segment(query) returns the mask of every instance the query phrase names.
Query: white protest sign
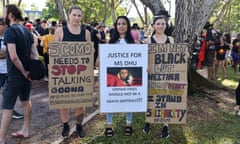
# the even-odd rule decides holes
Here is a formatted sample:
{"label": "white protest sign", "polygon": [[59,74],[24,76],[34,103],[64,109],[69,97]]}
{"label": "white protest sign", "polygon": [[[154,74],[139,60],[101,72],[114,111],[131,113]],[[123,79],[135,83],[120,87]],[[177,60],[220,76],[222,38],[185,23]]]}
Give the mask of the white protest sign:
{"label": "white protest sign", "polygon": [[100,108],[100,112],[104,113],[115,112],[146,112],[147,106],[147,79],[148,73],[147,75],[148,55],[148,45],[128,44],[101,44],[100,47]]}

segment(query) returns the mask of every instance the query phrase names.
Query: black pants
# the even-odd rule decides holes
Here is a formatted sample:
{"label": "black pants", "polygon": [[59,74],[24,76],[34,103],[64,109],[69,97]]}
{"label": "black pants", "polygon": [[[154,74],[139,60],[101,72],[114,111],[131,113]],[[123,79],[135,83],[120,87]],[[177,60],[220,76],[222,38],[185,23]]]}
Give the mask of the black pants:
{"label": "black pants", "polygon": [[43,54],[45,66],[45,76],[49,77],[48,76],[48,69],[49,59],[49,55],[46,53]]}

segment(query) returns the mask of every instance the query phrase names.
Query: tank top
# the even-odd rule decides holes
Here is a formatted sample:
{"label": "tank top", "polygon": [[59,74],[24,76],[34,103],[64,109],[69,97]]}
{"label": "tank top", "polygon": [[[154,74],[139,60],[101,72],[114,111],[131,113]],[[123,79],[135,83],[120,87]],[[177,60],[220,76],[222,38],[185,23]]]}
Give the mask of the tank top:
{"label": "tank top", "polygon": [[84,27],[81,28],[81,30],[80,34],[72,34],[69,30],[67,26],[63,26],[63,37],[62,41],[86,41],[85,32],[86,31]]}
{"label": "tank top", "polygon": [[[163,43],[165,44],[169,44],[170,42],[168,35],[167,38],[165,42]],[[153,37],[152,35],[151,38],[151,43],[157,43]]]}

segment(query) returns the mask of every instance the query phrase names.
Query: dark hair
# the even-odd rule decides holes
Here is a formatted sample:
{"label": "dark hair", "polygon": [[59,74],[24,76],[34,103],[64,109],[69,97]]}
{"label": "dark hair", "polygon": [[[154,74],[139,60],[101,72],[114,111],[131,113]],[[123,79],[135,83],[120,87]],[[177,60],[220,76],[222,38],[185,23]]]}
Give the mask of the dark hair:
{"label": "dark hair", "polygon": [[[166,18],[161,16],[156,16],[158,17],[154,17],[152,25],[153,24],[155,24],[157,20],[162,19],[164,20],[166,24],[166,28],[164,32],[165,34],[168,26]],[[153,35],[157,32],[154,30],[152,34]]]}
{"label": "dark hair", "polygon": [[156,16],[158,17],[154,17],[152,25],[153,24],[155,24],[158,19],[164,19],[166,23],[167,23],[167,22],[166,18],[161,16]]}
{"label": "dark hair", "polygon": [[139,27],[137,23],[135,23],[132,25],[132,29],[139,29]]}
{"label": "dark hair", "polygon": [[13,15],[15,20],[19,20],[21,21],[25,20],[23,19],[21,10],[15,5],[14,4],[10,4],[6,6],[7,14],[8,16],[9,13],[13,13],[11,14]]}
{"label": "dark hair", "polygon": [[231,34],[227,33],[225,34],[224,35],[226,39],[225,39],[227,43],[231,43]]}
{"label": "dark hair", "polygon": [[163,16],[167,18],[168,17],[172,17],[167,13],[169,12],[165,10],[162,10],[158,11],[156,16]]}
{"label": "dark hair", "polygon": [[49,33],[54,35],[55,31],[55,27],[54,26],[50,26],[52,27],[49,27]]}
{"label": "dark hair", "polygon": [[91,25],[94,27],[98,26],[100,24],[97,22],[95,22]]}
{"label": "dark hair", "polygon": [[118,16],[114,24],[115,28],[115,31],[112,38],[110,39],[109,43],[116,43],[118,41],[120,37],[119,33],[117,29],[117,23],[119,19],[123,19],[126,20],[127,24],[127,31],[125,37],[126,42],[129,43],[134,43],[134,39],[132,37],[131,32],[131,28],[129,19],[125,16]]}
{"label": "dark hair", "polygon": [[71,13],[73,9],[76,9],[82,11],[81,7],[79,6],[72,6],[69,10],[69,15]]}

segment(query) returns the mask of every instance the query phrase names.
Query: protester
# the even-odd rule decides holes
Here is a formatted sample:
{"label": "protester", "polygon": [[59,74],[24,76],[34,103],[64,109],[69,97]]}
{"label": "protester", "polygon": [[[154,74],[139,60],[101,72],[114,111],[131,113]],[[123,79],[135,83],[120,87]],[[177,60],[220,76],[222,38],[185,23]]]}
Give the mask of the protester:
{"label": "protester", "polygon": [[237,38],[233,40],[232,45],[233,46],[231,55],[232,57],[233,64],[232,66],[234,70],[235,74],[237,71],[237,67],[239,72],[240,72],[239,61],[240,63],[240,33],[238,33],[237,36]]}
{"label": "protester", "polygon": [[218,67],[220,63],[222,70],[223,74],[223,78],[226,78],[227,77],[226,68],[226,56],[225,56],[228,50],[230,49],[226,43],[226,41],[223,35],[221,33],[220,41],[220,45],[218,46],[216,46],[216,56],[215,71],[215,75],[217,76],[218,71]]}
{"label": "protester", "polygon": [[205,26],[204,27],[206,30],[207,28],[206,39],[206,52],[205,56],[204,65],[207,66],[208,74],[208,80],[214,80],[215,78],[214,64],[215,56],[216,45],[219,45],[219,38],[218,33],[217,31],[213,29],[213,25],[208,22],[207,22]]}
{"label": "protester", "polygon": [[[156,43],[161,44],[165,44],[174,43],[174,39],[172,37],[168,36],[164,33],[166,29],[167,24],[166,23],[166,19],[163,17],[154,17],[153,23],[152,25],[154,30],[152,36],[148,38],[143,42],[147,44],[152,44]],[[161,137],[164,138],[168,138],[169,136],[169,130],[168,125],[169,124],[165,123],[163,128],[162,130]],[[144,132],[148,133],[149,132],[151,128],[150,127],[150,123],[146,123],[144,128],[143,131]]]}
{"label": "protester", "polygon": [[50,27],[49,30],[49,34],[43,36],[42,39],[41,46],[43,46],[43,52],[45,67],[46,68],[44,80],[47,81],[48,81],[48,71],[49,57],[49,53],[48,55],[49,49],[49,45],[53,40],[54,42],[54,39],[55,27]]}
{"label": "protester", "polygon": [[[114,24],[115,24],[115,28],[116,28],[115,32],[109,42],[111,44],[129,44],[134,43],[134,40],[132,36],[130,31],[131,29],[129,19],[125,16],[119,16]],[[106,123],[105,136],[109,137],[113,136],[113,128],[112,124],[113,114],[111,113],[107,113],[106,116]],[[132,125],[131,127],[132,121],[132,113],[126,113],[126,123],[124,135],[129,136],[132,134]]]}
{"label": "protester", "polygon": [[[6,28],[5,22],[4,22],[3,18],[0,18],[0,90],[3,87],[7,79],[7,69],[6,52],[6,47],[4,43],[4,39],[3,34]],[[23,114],[18,113],[17,111],[13,110],[13,113],[12,118],[15,119],[22,119],[24,117]]]}
{"label": "protester", "polygon": [[135,42],[136,43],[140,43],[140,38],[139,29],[140,29],[137,23],[134,23],[131,28],[131,34]]}
{"label": "protester", "polygon": [[[69,24],[66,26],[61,27],[57,28],[55,32],[54,39],[56,41],[76,41],[81,42],[79,41],[85,42],[83,41],[91,42],[91,37],[90,32],[83,27],[81,25],[81,21],[83,17],[83,13],[81,8],[78,6],[72,6],[69,11]],[[84,130],[82,126],[82,122],[84,117],[84,108],[82,107],[80,107],[75,109],[76,126],[76,130],[78,134],[79,137],[81,138],[85,136],[85,134]],[[70,128],[68,123],[69,121],[69,109],[65,108],[61,108],[63,109],[60,109],[61,121],[62,119],[63,125],[62,135],[65,139],[66,138],[69,136]]]}
{"label": "protester", "polygon": [[7,28],[4,34],[4,41],[7,46],[7,63],[8,77],[7,82],[3,90],[2,115],[0,134],[0,144],[6,143],[7,131],[11,122],[12,112],[18,96],[21,101],[24,113],[24,119],[22,129],[11,134],[11,135],[15,137],[28,138],[30,137],[30,124],[31,114],[32,108],[30,99],[31,81],[32,81],[29,76],[29,65],[28,60],[31,55],[31,50],[34,49],[33,40],[32,34],[20,23],[23,19],[21,11],[16,5],[7,5],[4,9],[3,14],[6,24],[11,27]]}
{"label": "protester", "polygon": [[92,26],[93,26],[93,28],[91,32],[91,38],[94,43],[94,50],[95,48],[94,57],[94,66],[95,68],[97,57],[98,57],[99,49],[99,41],[101,40],[101,36],[98,30],[99,29],[99,25],[96,21]]}
{"label": "protester", "polygon": [[107,41],[106,37],[105,28],[106,28],[104,23],[100,23],[99,26],[99,31],[101,38],[99,42],[102,43],[106,43]]}

